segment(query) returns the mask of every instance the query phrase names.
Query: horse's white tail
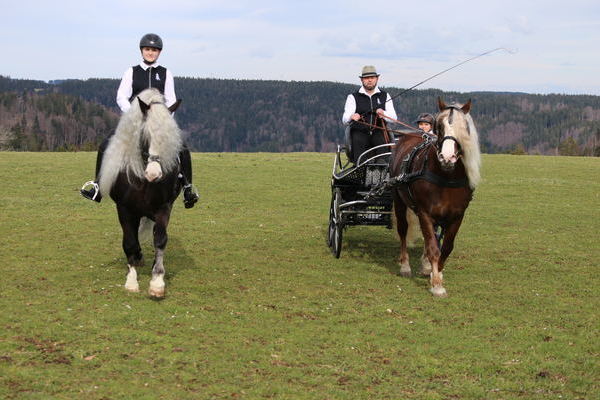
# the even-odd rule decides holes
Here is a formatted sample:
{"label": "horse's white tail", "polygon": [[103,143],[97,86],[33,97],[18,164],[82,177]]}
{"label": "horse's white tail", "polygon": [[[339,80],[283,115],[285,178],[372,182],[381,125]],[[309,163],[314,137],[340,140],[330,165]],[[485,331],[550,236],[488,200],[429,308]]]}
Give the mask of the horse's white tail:
{"label": "horse's white tail", "polygon": [[422,234],[420,228],[419,220],[415,213],[409,208],[407,208],[406,217],[408,225],[407,236],[406,238],[407,242],[407,246],[410,248],[414,248],[416,245],[416,241],[420,238],[422,238]]}
{"label": "horse's white tail", "polygon": [[153,237],[153,230],[155,223],[150,218],[143,217],[140,222],[140,225],[138,231],[138,237],[140,242],[148,242],[152,241]]}

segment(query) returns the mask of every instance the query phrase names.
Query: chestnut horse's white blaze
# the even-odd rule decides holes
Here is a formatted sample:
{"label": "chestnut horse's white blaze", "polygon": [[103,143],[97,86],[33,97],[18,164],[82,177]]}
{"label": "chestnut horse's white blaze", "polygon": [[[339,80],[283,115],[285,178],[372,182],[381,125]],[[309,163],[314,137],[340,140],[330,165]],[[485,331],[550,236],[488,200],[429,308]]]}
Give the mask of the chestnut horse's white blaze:
{"label": "chestnut horse's white blaze", "polygon": [[448,165],[450,166],[455,164],[458,160],[458,152],[457,147],[455,142],[451,140],[446,140],[443,144],[440,153],[440,162],[444,165]]}

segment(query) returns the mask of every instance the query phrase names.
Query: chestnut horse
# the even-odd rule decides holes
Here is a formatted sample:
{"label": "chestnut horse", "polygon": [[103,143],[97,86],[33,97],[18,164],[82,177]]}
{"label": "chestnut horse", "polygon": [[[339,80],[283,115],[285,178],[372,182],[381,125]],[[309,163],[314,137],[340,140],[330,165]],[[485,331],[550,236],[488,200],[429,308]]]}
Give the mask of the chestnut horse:
{"label": "chestnut horse", "polygon": [[400,274],[405,277],[411,276],[406,236],[408,228],[407,207],[417,215],[424,241],[421,271],[422,275],[430,275],[431,293],[437,297],[444,297],[448,294],[443,286],[443,267],[453,249],[454,241],[473,193],[480,180],[480,154],[477,130],[470,115],[471,100],[463,105],[457,104],[447,105],[438,98],[439,114],[435,117],[434,128],[435,134],[411,135],[401,135],[392,153],[390,172],[390,183],[393,189],[394,206],[401,246],[399,258]]}
{"label": "chestnut horse", "polygon": [[167,241],[167,228],[173,204],[181,189],[181,183],[178,176],[180,168],[178,155],[182,146],[181,132],[171,113],[179,106],[179,101],[167,109],[163,95],[156,89],[146,89],[133,100],[130,109],[122,116],[105,152],[99,179],[100,191],[105,198],[108,194],[115,202],[123,234],[122,246],[126,255],[129,269],[126,280],[125,289],[132,292],[139,292],[136,267],[142,266],[143,260],[138,234],[141,225],[147,228],[152,227],[148,220],[153,221],[153,242],[155,250],[155,257],[149,289],[149,295],[159,298],[164,297],[165,291],[163,256]]}

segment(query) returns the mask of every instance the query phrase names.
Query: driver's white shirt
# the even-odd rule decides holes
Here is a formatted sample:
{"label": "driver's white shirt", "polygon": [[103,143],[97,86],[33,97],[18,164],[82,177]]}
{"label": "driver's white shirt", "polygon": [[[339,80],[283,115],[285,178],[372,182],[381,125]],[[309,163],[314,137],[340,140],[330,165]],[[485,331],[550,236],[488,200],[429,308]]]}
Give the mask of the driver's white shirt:
{"label": "driver's white shirt", "polygon": [[[342,122],[346,125],[350,124],[351,120],[351,116],[356,112],[356,102],[353,94],[349,94],[347,97],[342,118]],[[385,109],[385,115],[390,117],[397,120],[397,115],[394,107],[393,102],[389,93],[387,93]],[[375,94],[380,92],[380,90],[377,86],[374,90],[373,93],[369,95],[366,91],[362,85],[358,92],[371,97]]]}

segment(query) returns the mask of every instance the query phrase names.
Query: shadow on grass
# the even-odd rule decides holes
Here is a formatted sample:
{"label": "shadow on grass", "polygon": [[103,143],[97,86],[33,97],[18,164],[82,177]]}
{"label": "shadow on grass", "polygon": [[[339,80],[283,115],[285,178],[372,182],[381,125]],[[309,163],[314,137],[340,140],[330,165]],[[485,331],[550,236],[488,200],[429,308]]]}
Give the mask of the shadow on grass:
{"label": "shadow on grass", "polygon": [[[360,237],[354,235],[347,235],[343,238],[342,247],[342,254],[340,258],[350,258],[376,264],[388,270],[388,272],[399,277],[399,267],[397,260],[400,246],[399,242],[394,236],[390,237],[385,237],[380,234],[376,235]],[[420,275],[420,268],[422,249],[422,245],[418,245],[416,248],[408,249],[412,274],[411,280],[419,287],[425,288],[429,288],[429,277],[424,277]]]}
{"label": "shadow on grass", "polygon": [[[195,269],[196,265],[195,260],[188,254],[186,249],[178,238],[170,236],[164,253],[165,279],[168,282],[180,272],[190,269]],[[150,276],[152,271],[152,267],[154,259],[154,249],[151,243],[142,243],[143,261],[143,265],[137,268],[138,276]],[[127,275],[127,260],[120,246],[114,250],[111,258],[103,264],[107,266],[113,266],[116,268],[122,268],[123,276]]]}

